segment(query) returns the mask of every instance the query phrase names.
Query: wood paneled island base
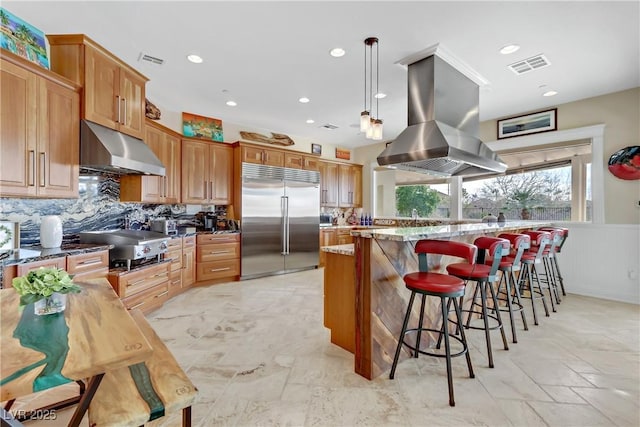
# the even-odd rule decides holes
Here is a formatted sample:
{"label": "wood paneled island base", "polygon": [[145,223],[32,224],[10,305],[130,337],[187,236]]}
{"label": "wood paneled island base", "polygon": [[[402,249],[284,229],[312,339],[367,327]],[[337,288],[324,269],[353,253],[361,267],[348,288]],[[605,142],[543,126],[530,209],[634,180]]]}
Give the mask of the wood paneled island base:
{"label": "wood paneled island base", "polygon": [[[432,239],[451,240],[472,243],[478,236],[494,236],[506,232],[519,232],[549,225],[549,222],[516,221],[503,224],[468,224],[352,231],[355,241],[355,372],[368,379],[376,378],[390,369],[401,329],[404,315],[410,295],[404,284],[403,276],[409,272],[418,271],[418,261],[414,249],[415,243],[422,239]],[[439,328],[441,320],[439,305],[435,299],[427,299],[425,310],[425,327]],[[429,257],[429,270],[446,273],[445,266],[452,262],[459,262],[458,259],[446,257]],[[417,325],[420,304],[415,304],[409,325]],[[421,348],[426,348],[434,342],[434,337],[423,335]],[[471,301],[472,287],[468,287],[465,303],[465,308]],[[403,350],[400,360],[410,357],[408,351]]]}

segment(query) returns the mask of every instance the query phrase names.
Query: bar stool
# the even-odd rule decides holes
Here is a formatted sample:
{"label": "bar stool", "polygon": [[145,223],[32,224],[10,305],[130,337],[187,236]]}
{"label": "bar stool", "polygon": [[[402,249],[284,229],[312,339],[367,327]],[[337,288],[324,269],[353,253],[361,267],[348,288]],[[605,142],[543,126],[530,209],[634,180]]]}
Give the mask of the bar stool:
{"label": "bar stool", "polygon": [[[471,264],[475,261],[477,250],[476,246],[466,243],[450,241],[430,240],[419,240],[415,247],[419,262],[419,271],[404,275],[405,286],[412,292],[409,301],[389,377],[393,379],[403,344],[413,352],[415,358],[422,354],[438,357],[445,357],[446,363],[450,406],[455,406],[451,362],[452,357],[465,355],[470,378],[475,378],[473,370],[468,346],[464,332],[460,307],[457,298],[463,299],[465,288],[465,284],[463,280],[447,274],[428,272],[427,254],[454,256],[465,259]],[[439,330],[423,327],[425,303],[427,295],[440,298],[442,318],[442,326]],[[423,331],[434,332],[438,333],[440,337],[444,336],[445,348],[445,354],[420,350],[421,335]],[[416,294],[422,295],[422,299],[418,324],[418,328],[407,328]],[[460,338],[449,334],[448,317],[451,301],[453,303],[456,314],[457,328],[460,332]],[[462,350],[451,355],[450,338],[454,339],[462,344]],[[405,340],[405,336],[411,333],[416,333],[415,347]],[[439,349],[440,345],[435,348]]]}
{"label": "bar stool", "polygon": [[[493,302],[493,307],[499,307],[493,285],[497,277],[497,273],[502,257],[509,253],[510,242],[505,239],[484,236],[476,239],[473,244],[479,249],[476,263],[459,263],[449,264],[446,268],[449,274],[460,278],[466,281],[473,280],[476,284],[470,309],[461,311],[469,314],[464,328],[484,330],[485,334],[489,364],[490,369],[494,367],[491,344],[490,331],[494,329],[500,329],[504,349],[508,350],[508,344],[499,310],[494,311],[495,315],[489,315],[487,307],[487,289],[491,295]],[[483,326],[474,326],[470,324],[472,314],[478,314],[482,316]],[[494,258],[491,266],[485,265],[485,259],[488,255]],[[496,321],[497,325],[489,326],[489,317]],[[474,306],[478,306],[482,309],[478,311],[474,310]],[[480,303],[476,302],[479,291],[480,295]]]}
{"label": "bar stool", "polygon": [[552,302],[552,307],[554,312],[556,311],[553,303],[554,297],[556,305],[561,303],[559,294],[556,275],[553,270],[552,262],[552,258],[556,250],[562,239],[562,233],[558,230],[554,229],[547,232],[550,234],[551,242],[543,252],[542,257],[542,261],[544,269],[544,276],[543,283],[547,284],[550,299]]}
{"label": "bar stool", "polygon": [[558,227],[542,227],[537,230],[542,231],[548,231],[555,230],[560,233],[560,242],[556,247],[554,252],[550,256],[550,262],[552,267],[552,271],[557,281],[560,285],[561,291],[563,296],[566,296],[562,275],[559,267],[557,254],[560,253],[562,248],[566,241],[568,237],[569,232],[568,228]]}
{"label": "bar stool", "polygon": [[[521,258],[525,251],[530,248],[530,237],[524,234],[510,233],[502,233],[497,237],[509,240],[511,245],[511,252],[513,256],[507,256],[502,259],[498,268],[502,272],[497,290],[497,301],[506,302],[507,308],[502,308],[498,307],[499,310],[508,312],[510,319],[513,343],[517,343],[517,338],[515,324],[515,312],[520,312],[524,328],[524,330],[528,330],[528,326],[520,293],[515,277],[514,272],[520,272]],[[494,259],[490,257],[485,260],[486,265],[492,265]],[[500,297],[504,292],[505,298]]]}
{"label": "bar stool", "polygon": [[518,286],[520,287],[521,297],[526,298],[523,290],[529,290],[529,298],[531,298],[534,321],[534,325],[539,325],[536,310],[535,299],[541,299],[544,307],[546,317],[550,317],[545,297],[540,284],[539,276],[537,272],[536,265],[541,263],[544,250],[550,243],[550,233],[542,231],[525,231],[522,233],[528,235],[531,239],[531,248],[522,255],[521,262],[521,272],[518,281]]}

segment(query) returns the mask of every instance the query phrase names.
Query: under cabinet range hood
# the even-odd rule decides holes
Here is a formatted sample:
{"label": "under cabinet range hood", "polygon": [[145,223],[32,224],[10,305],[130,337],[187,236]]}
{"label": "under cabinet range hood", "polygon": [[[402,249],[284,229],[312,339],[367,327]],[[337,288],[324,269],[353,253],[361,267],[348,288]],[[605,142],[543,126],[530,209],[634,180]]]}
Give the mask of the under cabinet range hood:
{"label": "under cabinet range hood", "polygon": [[149,147],[141,140],[86,120],[81,120],[80,157],[80,171],[103,172],[120,175],[155,175],[166,176],[165,167]]}
{"label": "under cabinet range hood", "polygon": [[412,63],[408,67],[408,126],[377,158],[379,165],[423,173],[448,176],[467,175],[475,175],[504,172],[507,166],[479,138],[479,88],[477,84],[436,55],[432,55]]}

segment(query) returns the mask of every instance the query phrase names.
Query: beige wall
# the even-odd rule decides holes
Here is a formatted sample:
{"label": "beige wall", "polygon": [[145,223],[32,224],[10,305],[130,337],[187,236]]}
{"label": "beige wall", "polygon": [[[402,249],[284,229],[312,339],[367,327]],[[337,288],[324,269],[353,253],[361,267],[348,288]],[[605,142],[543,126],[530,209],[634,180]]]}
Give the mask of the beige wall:
{"label": "beige wall", "polygon": [[[600,167],[604,168],[605,224],[640,224],[640,180],[628,181],[619,179],[608,172],[607,162],[612,153],[627,146],[640,145],[640,87],[628,90],[559,105],[557,118],[559,130],[565,130],[598,124],[605,124],[604,145],[604,159]],[[365,209],[371,209],[371,170],[369,165],[376,162],[376,157],[384,148],[384,142],[356,149],[354,155],[356,162],[363,164],[363,201]],[[496,119],[480,123],[481,139],[485,141],[497,140]],[[511,115],[516,115],[520,112],[515,112]]]}

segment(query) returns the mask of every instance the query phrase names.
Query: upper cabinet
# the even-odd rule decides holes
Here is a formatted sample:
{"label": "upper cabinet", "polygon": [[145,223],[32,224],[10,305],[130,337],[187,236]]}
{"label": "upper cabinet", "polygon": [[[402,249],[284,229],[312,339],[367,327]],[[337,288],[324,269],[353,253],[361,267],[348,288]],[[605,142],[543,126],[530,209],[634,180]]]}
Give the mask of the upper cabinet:
{"label": "upper cabinet", "polygon": [[241,145],[242,158],[242,162],[284,167],[285,165],[285,151],[266,149],[259,146],[245,145]]}
{"label": "upper cabinet", "polygon": [[300,153],[286,151],[284,159],[284,166],[288,168],[301,169],[313,171],[319,171],[319,161],[316,156],[308,157],[310,156],[305,156]]}
{"label": "upper cabinet", "polygon": [[321,181],[320,186],[320,205],[324,207],[339,207],[343,208],[352,207],[362,207],[362,167],[358,165],[342,164],[320,161],[319,164],[320,177]]}
{"label": "upper cabinet", "polygon": [[0,92],[1,102],[0,133],[0,197],[35,197],[68,198],[78,197],[79,125],[79,87],[34,64],[3,50],[0,62]]}
{"label": "upper cabinet", "polygon": [[182,167],[182,203],[189,204],[210,204],[227,205],[232,203],[233,167],[233,148],[229,145],[186,139],[182,143],[182,162],[187,167]]}
{"label": "upper cabinet", "polygon": [[85,35],[48,35],[51,57],[51,69],[83,86],[84,94],[82,117],[89,120],[140,139],[144,139],[145,109],[145,85],[148,79],[110,53]]}
{"label": "upper cabinet", "polygon": [[144,140],[165,167],[166,176],[125,175],[120,178],[120,200],[124,202],[171,203],[180,203],[182,159],[180,135],[151,120],[146,120]]}

